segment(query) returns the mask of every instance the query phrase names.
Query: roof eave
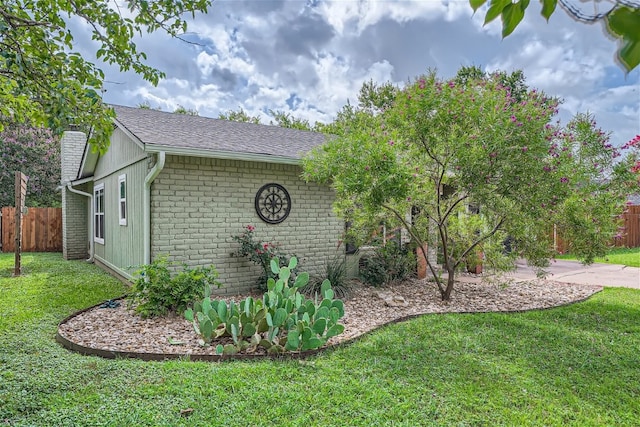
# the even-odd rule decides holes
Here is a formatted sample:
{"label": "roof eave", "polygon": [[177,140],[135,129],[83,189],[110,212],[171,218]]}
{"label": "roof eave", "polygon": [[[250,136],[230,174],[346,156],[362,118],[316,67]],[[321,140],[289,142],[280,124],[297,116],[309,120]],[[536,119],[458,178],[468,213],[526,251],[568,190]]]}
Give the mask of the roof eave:
{"label": "roof eave", "polygon": [[283,156],[277,156],[258,153],[236,152],[213,150],[170,146],[153,144],[145,144],[145,152],[153,153],[164,152],[169,155],[200,157],[233,160],[260,162],[280,164],[297,165],[301,165],[301,159]]}
{"label": "roof eave", "polygon": [[82,158],[76,179],[82,179],[88,176],[92,176],[95,170],[97,163],[98,159],[100,155],[97,151],[94,151],[90,143],[86,142]]}

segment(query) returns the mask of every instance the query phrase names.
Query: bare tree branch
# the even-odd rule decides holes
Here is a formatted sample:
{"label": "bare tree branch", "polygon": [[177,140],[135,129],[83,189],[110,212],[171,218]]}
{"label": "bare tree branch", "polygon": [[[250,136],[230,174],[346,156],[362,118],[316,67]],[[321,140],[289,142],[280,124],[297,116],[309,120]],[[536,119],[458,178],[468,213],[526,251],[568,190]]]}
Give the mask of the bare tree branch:
{"label": "bare tree branch", "polygon": [[445,291],[440,278],[437,271],[430,261],[427,253],[424,247],[425,246],[424,242],[415,231],[414,226],[408,223],[401,213],[387,204],[382,204],[383,208],[391,212],[403,225],[403,226],[418,245],[429,268],[432,274],[435,279],[441,295],[444,295]]}

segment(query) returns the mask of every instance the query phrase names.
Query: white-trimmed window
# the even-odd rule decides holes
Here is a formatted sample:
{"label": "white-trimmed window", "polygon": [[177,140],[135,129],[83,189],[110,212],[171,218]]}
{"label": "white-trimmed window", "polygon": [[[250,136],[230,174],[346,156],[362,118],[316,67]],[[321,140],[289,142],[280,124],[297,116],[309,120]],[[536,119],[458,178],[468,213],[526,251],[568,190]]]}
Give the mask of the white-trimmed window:
{"label": "white-trimmed window", "polygon": [[101,244],[104,244],[105,227],[104,216],[104,183],[95,186],[94,189],[94,241]]}
{"label": "white-trimmed window", "polygon": [[119,200],[118,206],[119,216],[119,224],[126,226],[127,224],[127,210],[126,187],[126,174],[118,176],[118,186],[119,196],[118,200]]}

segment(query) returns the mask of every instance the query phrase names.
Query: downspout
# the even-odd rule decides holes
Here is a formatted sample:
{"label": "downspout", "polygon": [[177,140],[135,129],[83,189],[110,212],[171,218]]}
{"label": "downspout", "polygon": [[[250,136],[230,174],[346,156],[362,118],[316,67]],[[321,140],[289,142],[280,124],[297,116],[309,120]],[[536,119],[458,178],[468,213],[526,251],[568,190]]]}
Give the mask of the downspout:
{"label": "downspout", "polygon": [[[93,222],[92,214],[91,213],[88,221],[89,225],[89,258],[85,261],[89,262],[93,262],[94,255]],[[73,193],[90,198],[89,199],[89,206],[93,214],[93,198],[92,194],[81,191],[73,188],[69,182],[66,186],[67,190]]]}
{"label": "downspout", "polygon": [[150,264],[151,260],[151,184],[162,170],[164,168],[166,155],[164,151],[158,153],[156,164],[149,172],[145,178],[143,209],[144,213],[143,224],[143,234],[144,248],[143,252],[144,256],[143,261],[144,264]]}

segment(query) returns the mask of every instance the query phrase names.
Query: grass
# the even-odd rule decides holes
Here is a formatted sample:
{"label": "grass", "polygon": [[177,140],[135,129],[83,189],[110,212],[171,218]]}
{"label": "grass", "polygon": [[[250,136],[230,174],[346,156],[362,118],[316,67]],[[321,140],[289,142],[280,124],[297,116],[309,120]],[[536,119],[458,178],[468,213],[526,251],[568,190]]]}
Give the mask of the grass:
{"label": "grass", "polygon": [[[431,315],[383,328],[346,347],[331,350],[305,361],[278,360],[274,361],[210,363],[182,361],[146,362],[131,360],[108,360],[77,355],[61,348],[54,340],[57,322],[74,311],[123,293],[123,285],[83,262],[64,262],[59,255],[36,254],[24,257],[25,276],[15,279],[4,273],[11,268],[12,258],[6,254],[0,255],[0,407],[0,423],[12,426],[201,426],[219,425],[242,426],[278,425],[289,426],[420,426],[533,425],[558,426],[635,426],[640,418],[640,290],[610,288],[582,303],[555,309],[514,314]],[[181,409],[193,408],[191,417],[180,416]]]}
{"label": "grass", "polygon": [[[640,267],[640,247],[636,248],[617,248],[612,250],[604,257],[599,257],[595,258],[595,262],[600,263],[614,264],[625,265],[631,267]],[[573,260],[577,260],[577,258],[570,254],[565,254],[556,256],[557,259]]]}

